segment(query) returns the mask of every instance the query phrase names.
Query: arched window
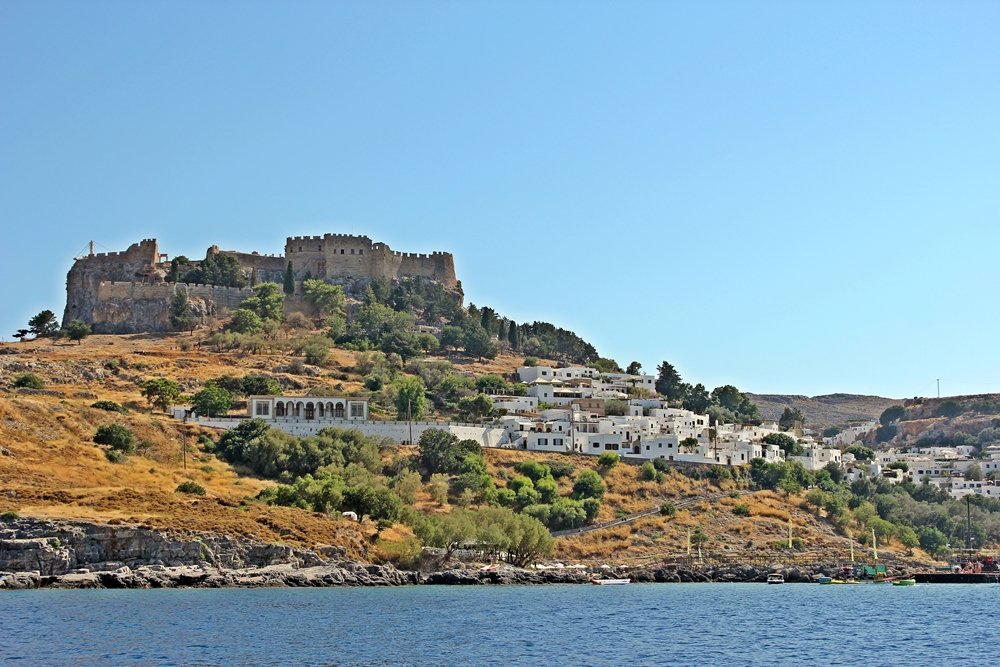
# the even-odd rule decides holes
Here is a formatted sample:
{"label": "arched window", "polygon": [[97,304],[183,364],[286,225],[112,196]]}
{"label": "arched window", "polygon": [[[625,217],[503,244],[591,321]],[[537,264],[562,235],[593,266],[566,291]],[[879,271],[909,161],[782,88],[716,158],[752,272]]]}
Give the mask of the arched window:
{"label": "arched window", "polygon": [[298,402],[295,406],[295,417],[302,417],[303,409],[304,406],[302,402]]}
{"label": "arched window", "polygon": [[315,406],[313,402],[308,402],[305,406],[305,419],[310,420],[315,419]]}
{"label": "arched window", "polygon": [[334,413],[335,418],[340,419],[345,419],[345,412],[343,403],[338,402],[335,406]]}
{"label": "arched window", "polygon": [[285,408],[283,403],[279,401],[275,406],[275,417],[285,417]]}
{"label": "arched window", "polygon": [[317,403],[317,414],[318,418],[322,419],[324,416],[324,405],[322,402],[318,402],[320,403]]}

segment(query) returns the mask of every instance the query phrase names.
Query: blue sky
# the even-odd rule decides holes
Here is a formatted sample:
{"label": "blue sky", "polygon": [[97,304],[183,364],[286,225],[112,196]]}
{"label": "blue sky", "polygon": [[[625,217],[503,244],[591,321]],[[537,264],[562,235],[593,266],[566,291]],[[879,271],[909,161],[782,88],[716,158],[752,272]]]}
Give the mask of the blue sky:
{"label": "blue sky", "polygon": [[264,3],[242,2],[7,2],[0,4],[0,255],[7,281],[0,332],[6,339],[42,308],[63,311],[65,273],[90,239],[113,251],[145,237],[157,237],[163,252],[201,257],[208,246],[281,253],[286,235],[361,232],[403,251],[452,250],[469,302],[492,306],[519,321],[542,319],[573,329],[623,365],[637,359],[649,373],[666,358],[690,381],[774,393],[871,393],[898,397],[933,394],[939,377],[943,394],[1000,392],[998,218],[1000,203],[1000,4],[993,2],[464,2]]}

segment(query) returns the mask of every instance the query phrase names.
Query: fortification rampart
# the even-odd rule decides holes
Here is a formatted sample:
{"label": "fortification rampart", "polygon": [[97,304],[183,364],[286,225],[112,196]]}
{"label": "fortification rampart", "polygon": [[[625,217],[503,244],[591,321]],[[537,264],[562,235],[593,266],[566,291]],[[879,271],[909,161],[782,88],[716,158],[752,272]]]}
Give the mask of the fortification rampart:
{"label": "fortification rampart", "polygon": [[[79,319],[91,325],[96,333],[127,333],[170,330],[169,309],[177,289],[185,289],[197,317],[201,320],[224,316],[250,294],[253,290],[205,285],[177,285],[164,283],[167,267],[161,263],[156,239],[144,239],[121,252],[92,254],[76,260],[67,277],[67,303],[63,320]],[[390,280],[418,277],[436,281],[461,299],[461,286],[455,273],[453,256],[447,252],[409,253],[394,251],[385,243],[373,241],[367,236],[343,234],[326,234],[322,236],[287,236],[284,255],[267,255],[224,250],[212,245],[207,254],[217,253],[234,258],[252,282],[281,282],[289,261],[297,281],[312,277],[358,287],[375,278]]]}

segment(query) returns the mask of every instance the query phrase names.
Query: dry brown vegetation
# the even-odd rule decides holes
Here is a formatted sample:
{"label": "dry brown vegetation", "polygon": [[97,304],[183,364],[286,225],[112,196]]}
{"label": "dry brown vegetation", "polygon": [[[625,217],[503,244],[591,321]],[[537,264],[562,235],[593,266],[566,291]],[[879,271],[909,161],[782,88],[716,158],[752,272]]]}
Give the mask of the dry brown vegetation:
{"label": "dry brown vegetation", "polygon": [[[377,545],[370,546],[376,528],[370,521],[361,524],[293,508],[268,506],[250,500],[271,481],[258,479],[199,449],[199,434],[220,434],[150,412],[138,386],[147,378],[161,376],[176,379],[190,392],[216,376],[263,372],[282,379],[294,395],[323,387],[338,387],[338,391],[360,391],[360,378],[352,372],[358,353],[334,350],[326,367],[306,376],[281,370],[295,358],[287,355],[220,354],[193,346],[199,336],[178,335],[91,336],[80,345],[44,341],[0,345],[0,446],[0,513],[13,510],[25,516],[130,522],[152,527],[222,532],[299,545],[338,544],[355,556],[409,562],[418,546],[410,530],[400,525],[383,531]],[[787,534],[788,517],[809,549],[843,550],[843,539],[835,536],[826,522],[777,494],[761,493],[700,503],[671,517],[652,516],[624,526],[557,540],[554,557],[566,561],[646,562],[685,551],[688,529],[701,528],[709,538],[705,550],[724,554],[759,553]],[[596,457],[547,455],[507,450],[486,450],[484,456],[498,487],[517,474],[516,465],[526,460],[569,462],[577,472],[589,467],[600,471],[608,489],[597,521],[611,521],[621,514],[647,510],[668,501],[676,503],[730,490],[732,481],[720,486],[671,471],[662,482],[641,480],[639,468],[622,463],[609,470],[598,469]],[[129,426],[140,440],[139,451],[123,463],[112,464],[92,439],[97,426],[114,422]],[[508,355],[489,362],[460,365],[462,371],[511,372],[523,359]],[[414,506],[422,512],[448,512],[452,506],[434,499],[425,484],[414,492]],[[36,372],[47,384],[40,393],[12,389],[13,377],[24,371]],[[133,408],[125,415],[89,407],[96,399],[111,400]],[[177,484],[190,479],[206,488],[203,498],[176,493]],[[739,517],[731,511],[737,501],[750,505],[751,517]],[[413,449],[388,448],[384,459],[415,454]],[[560,494],[570,494],[572,479],[558,479]]]}

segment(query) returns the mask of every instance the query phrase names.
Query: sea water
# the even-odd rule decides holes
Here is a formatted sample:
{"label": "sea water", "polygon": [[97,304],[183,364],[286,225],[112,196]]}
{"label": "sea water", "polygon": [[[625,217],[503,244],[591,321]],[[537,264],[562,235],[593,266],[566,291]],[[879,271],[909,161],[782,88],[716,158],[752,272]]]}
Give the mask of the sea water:
{"label": "sea water", "polygon": [[368,588],[17,591],[0,593],[0,663],[31,665],[325,665],[352,666],[416,665],[981,665],[998,664],[1000,585],[849,586],[732,584],[635,584],[611,588],[586,585]]}

